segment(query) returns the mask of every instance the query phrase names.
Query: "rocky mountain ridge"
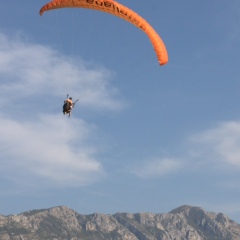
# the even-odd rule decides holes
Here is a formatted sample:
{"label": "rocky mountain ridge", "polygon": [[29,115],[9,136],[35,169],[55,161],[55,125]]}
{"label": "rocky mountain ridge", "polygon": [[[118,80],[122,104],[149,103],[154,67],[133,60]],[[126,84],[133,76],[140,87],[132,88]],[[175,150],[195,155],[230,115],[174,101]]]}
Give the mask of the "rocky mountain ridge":
{"label": "rocky mountain ridge", "polygon": [[175,209],[168,213],[163,214],[147,213],[138,213],[134,214],[128,213],[118,213],[111,215],[96,213],[88,215],[82,215],[71,209],[65,206],[55,207],[48,209],[34,210],[15,215],[4,216],[0,215],[0,240],[240,240],[240,224],[233,221],[223,214],[219,213],[206,212],[202,208],[189,206],[185,205]]}

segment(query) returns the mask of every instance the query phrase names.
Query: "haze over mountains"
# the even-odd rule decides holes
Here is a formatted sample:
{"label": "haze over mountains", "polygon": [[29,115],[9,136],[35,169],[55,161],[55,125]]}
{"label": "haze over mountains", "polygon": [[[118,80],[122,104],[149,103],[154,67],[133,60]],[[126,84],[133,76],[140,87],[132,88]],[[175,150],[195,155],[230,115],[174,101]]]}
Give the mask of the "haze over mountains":
{"label": "haze over mountains", "polygon": [[152,213],[118,213],[110,215],[106,214],[96,213],[88,215],[83,215],[65,206],[54,207],[52,208],[28,211],[17,215],[12,215],[6,216],[0,215],[0,240],[174,240],[240,240],[240,224],[233,221],[222,213],[207,212],[202,208],[185,205],[177,208],[167,213],[162,214]]}

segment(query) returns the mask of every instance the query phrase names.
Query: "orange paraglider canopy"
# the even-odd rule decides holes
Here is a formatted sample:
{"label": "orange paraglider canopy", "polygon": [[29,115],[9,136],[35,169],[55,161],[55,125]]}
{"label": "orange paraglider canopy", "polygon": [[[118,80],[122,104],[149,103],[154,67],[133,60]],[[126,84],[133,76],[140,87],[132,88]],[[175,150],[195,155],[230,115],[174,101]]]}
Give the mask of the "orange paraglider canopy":
{"label": "orange paraglider canopy", "polygon": [[97,10],[109,13],[119,17],[133,24],[140,29],[146,33],[150,40],[156,53],[158,60],[160,65],[165,65],[168,61],[168,54],[165,46],[159,35],[157,33],[153,28],[146,20],[130,9],[117,2],[113,0],[53,0],[48,3],[40,9],[40,16],[46,11],[54,9],[65,8],[86,8],[90,9]]}

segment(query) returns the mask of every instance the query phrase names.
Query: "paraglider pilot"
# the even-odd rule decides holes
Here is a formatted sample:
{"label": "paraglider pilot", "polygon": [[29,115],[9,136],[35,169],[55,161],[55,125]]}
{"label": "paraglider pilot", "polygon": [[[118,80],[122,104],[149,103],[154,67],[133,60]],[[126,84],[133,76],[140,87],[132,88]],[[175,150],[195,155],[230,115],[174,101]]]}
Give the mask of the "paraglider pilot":
{"label": "paraglider pilot", "polygon": [[75,106],[74,105],[71,97],[67,98],[64,102],[63,108],[63,112],[64,116],[66,114],[68,114],[69,118],[70,117],[72,108]]}

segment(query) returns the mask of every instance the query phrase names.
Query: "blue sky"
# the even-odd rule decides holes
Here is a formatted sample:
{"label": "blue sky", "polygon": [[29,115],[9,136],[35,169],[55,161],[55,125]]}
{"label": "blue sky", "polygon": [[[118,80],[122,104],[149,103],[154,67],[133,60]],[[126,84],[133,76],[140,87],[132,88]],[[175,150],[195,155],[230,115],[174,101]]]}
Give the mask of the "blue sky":
{"label": "blue sky", "polygon": [[[223,212],[235,221],[240,222],[240,104],[240,73],[239,69],[240,55],[240,4],[238,0],[226,1],[213,0],[205,2],[188,0],[184,1],[135,1],[123,0],[119,2],[135,11],[149,22],[159,34],[166,45],[169,55],[169,64],[160,67],[150,42],[144,33],[126,21],[105,13],[83,9],[63,9],[46,12],[41,18],[38,11],[47,1],[23,1],[13,0],[4,2],[0,9],[0,103],[2,107],[0,114],[0,146],[1,158],[0,177],[1,215],[15,214],[32,209],[47,208],[64,204],[82,214],[128,212],[147,212],[164,213],[184,204],[199,206],[208,211]],[[67,94],[79,100],[70,119],[62,114],[62,104]]]}

